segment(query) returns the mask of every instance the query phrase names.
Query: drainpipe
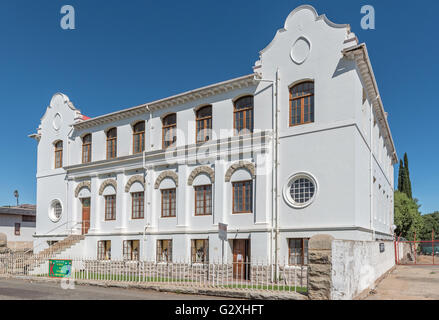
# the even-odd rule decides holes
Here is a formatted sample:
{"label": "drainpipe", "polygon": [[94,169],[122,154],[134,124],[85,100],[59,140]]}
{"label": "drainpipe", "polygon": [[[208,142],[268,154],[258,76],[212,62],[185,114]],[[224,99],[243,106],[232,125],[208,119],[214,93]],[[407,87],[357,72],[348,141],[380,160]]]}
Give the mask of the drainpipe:
{"label": "drainpipe", "polygon": [[[66,205],[67,221],[69,221],[69,197],[70,197],[69,192],[69,180],[66,173],[65,177],[66,181],[66,194],[65,192],[66,198]],[[67,135],[67,141],[66,158],[68,162],[69,160],[69,153],[70,145],[71,135],[74,129],[74,128],[72,125],[71,128]],[[69,227],[68,222],[66,225],[66,232],[68,235]],[[73,216],[72,218],[71,220],[73,220]]]}
{"label": "drainpipe", "polygon": [[279,69],[276,70],[275,91],[275,151],[275,173],[274,171],[275,177],[275,224],[276,228],[275,237],[275,261],[276,271],[275,275],[277,280],[279,272],[278,258],[279,242],[279,188],[278,190],[279,174],[278,170],[279,164],[279,106],[278,102],[279,90]]}
{"label": "drainpipe", "polygon": [[[274,94],[275,98],[272,105],[272,125],[274,129],[273,145],[272,156],[273,161],[272,162],[272,214],[271,219],[270,242],[270,264],[272,267],[275,263],[275,270],[271,269],[271,277],[273,281],[275,278],[275,272],[277,276],[277,259],[278,237],[278,209],[277,211],[278,206],[277,197],[278,199],[277,183],[278,177],[277,173],[278,161],[278,151],[277,153],[278,145],[278,74],[279,70],[277,68],[276,75],[276,80],[261,79],[257,79],[255,75],[255,80],[272,83],[274,87]],[[273,240],[275,243],[273,246]]]}

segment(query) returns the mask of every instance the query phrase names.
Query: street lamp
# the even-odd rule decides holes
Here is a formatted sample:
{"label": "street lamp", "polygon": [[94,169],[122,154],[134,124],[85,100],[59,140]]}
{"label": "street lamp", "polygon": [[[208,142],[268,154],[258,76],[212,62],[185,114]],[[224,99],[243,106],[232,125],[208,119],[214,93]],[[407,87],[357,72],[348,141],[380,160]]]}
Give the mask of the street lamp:
{"label": "street lamp", "polygon": [[18,208],[19,202],[19,194],[18,190],[15,190],[14,193],[14,197],[16,198],[17,206]]}

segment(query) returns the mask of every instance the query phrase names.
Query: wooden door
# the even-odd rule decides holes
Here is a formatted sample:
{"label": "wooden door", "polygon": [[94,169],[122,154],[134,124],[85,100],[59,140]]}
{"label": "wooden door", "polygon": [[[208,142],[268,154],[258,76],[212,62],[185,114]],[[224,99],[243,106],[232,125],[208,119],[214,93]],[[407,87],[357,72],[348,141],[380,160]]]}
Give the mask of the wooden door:
{"label": "wooden door", "polygon": [[235,279],[248,280],[250,276],[250,270],[249,266],[250,260],[250,253],[249,240],[245,239],[234,239],[233,242],[233,274]]}
{"label": "wooden door", "polygon": [[83,235],[87,234],[90,227],[90,198],[85,198],[83,199],[82,200],[82,233]]}

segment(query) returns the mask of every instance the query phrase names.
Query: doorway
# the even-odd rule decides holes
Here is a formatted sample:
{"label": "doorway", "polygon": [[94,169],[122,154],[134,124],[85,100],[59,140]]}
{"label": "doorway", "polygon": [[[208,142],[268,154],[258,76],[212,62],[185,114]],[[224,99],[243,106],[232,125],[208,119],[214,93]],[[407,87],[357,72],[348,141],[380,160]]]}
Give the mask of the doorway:
{"label": "doorway", "polygon": [[90,198],[83,198],[82,200],[81,198],[82,206],[82,235],[84,235],[88,233],[90,226]]}
{"label": "doorway", "polygon": [[233,276],[235,279],[246,280],[250,279],[250,239],[233,239]]}

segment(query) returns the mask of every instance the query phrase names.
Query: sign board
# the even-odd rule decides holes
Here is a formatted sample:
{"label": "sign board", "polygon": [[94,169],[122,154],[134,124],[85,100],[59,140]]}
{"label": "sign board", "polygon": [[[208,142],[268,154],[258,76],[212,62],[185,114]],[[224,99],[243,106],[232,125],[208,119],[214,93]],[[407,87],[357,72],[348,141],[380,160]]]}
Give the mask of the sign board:
{"label": "sign board", "polygon": [[72,265],[72,260],[49,260],[49,277],[60,278],[62,278],[67,277],[71,275]]}
{"label": "sign board", "polygon": [[219,223],[218,225],[219,229],[219,239],[223,241],[227,241],[227,229],[228,225],[226,224]]}
{"label": "sign board", "polygon": [[385,247],[384,243],[380,243],[379,245],[380,251],[380,253],[383,253],[385,251]]}

